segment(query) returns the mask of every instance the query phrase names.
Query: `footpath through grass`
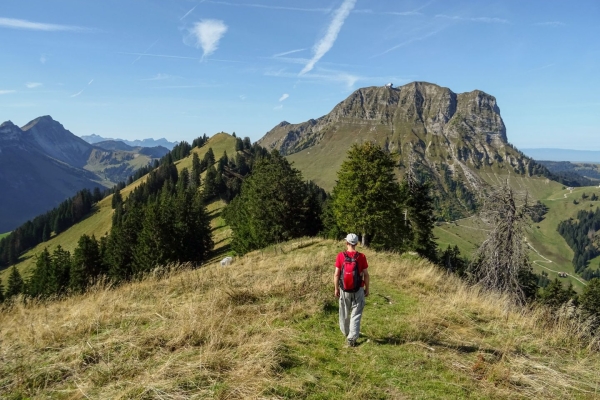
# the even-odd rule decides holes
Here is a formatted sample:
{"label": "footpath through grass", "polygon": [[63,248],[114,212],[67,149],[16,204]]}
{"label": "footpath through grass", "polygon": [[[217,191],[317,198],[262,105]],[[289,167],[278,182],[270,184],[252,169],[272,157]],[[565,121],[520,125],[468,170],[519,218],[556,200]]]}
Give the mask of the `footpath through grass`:
{"label": "footpath through grass", "polygon": [[238,257],[230,267],[220,267],[217,262],[195,270],[174,268],[154,272],[148,279],[114,288],[99,286],[90,293],[44,304],[18,304],[0,312],[0,390],[3,398],[102,398],[147,399],[213,398],[224,399],[337,399],[341,398],[396,399],[532,398],[557,399],[598,398],[600,358],[596,343],[589,339],[579,325],[565,318],[552,323],[542,310],[523,310],[511,305],[505,298],[466,287],[460,280],[419,259],[366,250],[372,278],[371,295],[367,300],[358,348],[346,348],[338,327],[337,306],[332,287],[333,262],[343,243],[313,239],[301,239]]}

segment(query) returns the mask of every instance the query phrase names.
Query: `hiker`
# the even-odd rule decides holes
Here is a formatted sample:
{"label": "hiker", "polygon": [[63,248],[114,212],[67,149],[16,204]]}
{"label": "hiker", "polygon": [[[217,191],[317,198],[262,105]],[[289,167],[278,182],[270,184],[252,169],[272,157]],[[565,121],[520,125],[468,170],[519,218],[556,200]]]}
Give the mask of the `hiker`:
{"label": "hiker", "polygon": [[348,347],[354,347],[359,336],[360,330],[360,323],[365,302],[365,297],[369,295],[369,284],[368,263],[365,255],[356,251],[356,246],[358,242],[358,235],[351,233],[346,236],[346,251],[338,254],[336,259],[334,279],[335,292],[335,296],[339,298],[339,321],[340,329],[346,338]]}

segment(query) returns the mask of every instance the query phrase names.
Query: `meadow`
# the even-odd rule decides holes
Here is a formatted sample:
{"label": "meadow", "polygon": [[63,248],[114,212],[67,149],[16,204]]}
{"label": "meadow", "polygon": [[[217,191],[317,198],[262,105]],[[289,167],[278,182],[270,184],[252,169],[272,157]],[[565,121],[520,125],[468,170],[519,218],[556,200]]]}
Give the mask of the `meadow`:
{"label": "meadow", "polygon": [[221,267],[216,262],[191,271],[180,265],[156,271],[145,280],[114,287],[99,285],[88,294],[42,303],[18,304],[0,313],[0,384],[5,398],[88,398],[167,399],[200,398],[240,399],[291,398],[317,399],[354,397],[375,399],[398,398],[482,399],[501,398],[590,399],[598,397],[600,357],[597,345],[577,321],[559,317],[551,321],[543,309],[524,309],[513,306],[505,297],[479,291],[427,262],[405,255],[364,250],[369,260],[372,284],[364,314],[358,348],[346,348],[338,328],[337,306],[331,281],[335,256],[342,248],[342,242],[305,238],[257,251],[236,259],[231,267]]}

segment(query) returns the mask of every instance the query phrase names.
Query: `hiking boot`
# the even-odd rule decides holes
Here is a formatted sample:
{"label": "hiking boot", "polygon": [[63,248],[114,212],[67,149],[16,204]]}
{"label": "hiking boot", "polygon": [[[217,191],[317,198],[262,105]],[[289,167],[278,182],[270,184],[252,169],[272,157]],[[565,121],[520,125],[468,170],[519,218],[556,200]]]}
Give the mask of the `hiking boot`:
{"label": "hiking boot", "polygon": [[354,339],[347,339],[347,347],[356,347],[356,340]]}

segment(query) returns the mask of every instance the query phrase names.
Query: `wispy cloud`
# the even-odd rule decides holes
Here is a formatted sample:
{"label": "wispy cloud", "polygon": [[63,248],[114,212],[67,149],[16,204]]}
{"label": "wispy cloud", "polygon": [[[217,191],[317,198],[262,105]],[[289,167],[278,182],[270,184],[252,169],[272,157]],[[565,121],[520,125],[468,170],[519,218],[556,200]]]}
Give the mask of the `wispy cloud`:
{"label": "wispy cloud", "polygon": [[195,10],[197,6],[204,2],[206,0],[201,0],[200,2],[193,7],[180,18],[180,21],[187,17],[190,14]]}
{"label": "wispy cloud", "polygon": [[331,11],[331,8],[308,8],[296,7],[278,6],[259,4],[254,4],[250,3],[246,4],[242,3],[236,3],[224,1],[211,1],[209,0],[208,3],[224,5],[228,6],[247,7],[268,9],[277,10],[293,11],[312,12],[316,12],[327,13]]}
{"label": "wispy cloud", "polygon": [[80,91],[74,94],[70,95],[71,98],[77,97],[83,93],[87,87],[93,83],[94,79],[92,78],[88,83],[86,87],[85,87]]}
{"label": "wispy cloud", "polygon": [[276,106],[275,105],[274,110],[279,110],[283,108],[283,105],[281,104]]}
{"label": "wispy cloud", "polygon": [[473,17],[451,16],[443,14],[438,14],[434,16],[437,18],[441,18],[459,21],[487,23],[512,24],[509,20],[493,17]]}
{"label": "wispy cloud", "polygon": [[248,96],[241,94],[243,95],[239,95],[240,100],[244,101],[247,97]]}
{"label": "wispy cloud", "polygon": [[538,71],[550,68],[554,66],[555,64],[553,63],[549,63],[551,64],[547,64],[540,67],[533,68],[529,70],[525,71],[529,73],[530,72]]}
{"label": "wispy cloud", "polygon": [[203,50],[203,58],[213,53],[218,48],[219,42],[229,28],[222,20],[205,19],[198,22],[196,22],[190,30],[189,28],[189,39],[192,41],[194,46]]}
{"label": "wispy cloud", "polygon": [[91,29],[82,27],[75,26],[63,25],[44,23],[34,22],[20,19],[4,18],[0,18],[0,27],[6,28],[17,29],[33,30],[42,31],[88,31]]}
{"label": "wispy cloud", "polygon": [[279,98],[279,102],[282,102],[288,98],[289,98],[289,94],[285,93]]}
{"label": "wispy cloud", "polygon": [[445,27],[441,27],[434,30],[419,36],[412,37],[382,52],[372,56],[369,58],[374,58],[388,53],[397,49],[408,45],[415,42],[424,40],[437,34],[445,29]]}
{"label": "wispy cloud", "polygon": [[276,54],[271,57],[276,58],[291,54],[297,53],[303,51],[307,50],[303,48],[304,49],[298,49],[284,52]]}
{"label": "wispy cloud", "polygon": [[40,63],[45,64],[47,60],[47,57],[45,55],[41,55],[40,58]]}
{"label": "wispy cloud", "polygon": [[15,90],[0,90],[0,95],[2,95],[14,93],[17,91]]}
{"label": "wispy cloud", "polygon": [[196,57],[179,56],[175,55],[158,54],[146,53],[125,52],[118,52],[118,54],[131,55],[135,55],[153,57],[169,58],[184,59],[196,60],[200,60],[200,58]]}
{"label": "wispy cloud", "polygon": [[326,32],[325,36],[316,43],[313,49],[314,54],[312,58],[301,71],[300,76],[312,70],[314,66],[332,47],[346,19],[356,4],[356,0],[345,0],[342,4],[335,12],[332,20]]}
{"label": "wispy cloud", "polygon": [[80,91],[76,93],[71,95],[70,97],[75,98],[73,97],[77,97],[82,94],[85,90],[85,88]]}
{"label": "wispy cloud", "polygon": [[556,27],[559,27],[566,26],[566,24],[562,22],[558,21],[547,21],[545,22],[540,22],[532,24],[535,26]]}
{"label": "wispy cloud", "polygon": [[153,77],[141,79],[139,80],[146,81],[156,81],[169,79],[173,78],[173,76],[168,74],[159,73],[153,76]]}
{"label": "wispy cloud", "polygon": [[407,16],[424,15],[420,12],[415,10],[416,11],[406,11],[402,12],[390,11],[375,11],[371,9],[356,9],[351,12],[356,13],[367,14],[380,15],[386,15],[403,16]]}
{"label": "wispy cloud", "polygon": [[28,82],[24,85],[28,88],[31,89],[36,88],[42,86],[42,83],[36,82]]}
{"label": "wispy cloud", "polygon": [[329,70],[325,69],[318,69],[318,71],[304,74],[300,76],[294,73],[288,72],[284,70],[272,70],[265,72],[265,76],[271,76],[276,77],[302,79],[308,81],[314,81],[332,83],[341,83],[348,89],[352,89],[356,82],[365,79],[363,77],[342,71]]}
{"label": "wispy cloud", "polygon": [[146,55],[149,50],[157,43],[158,43],[159,40],[158,39],[150,45],[144,52],[139,54],[137,58],[132,62],[132,65],[136,63],[137,61],[141,59],[142,56]]}

